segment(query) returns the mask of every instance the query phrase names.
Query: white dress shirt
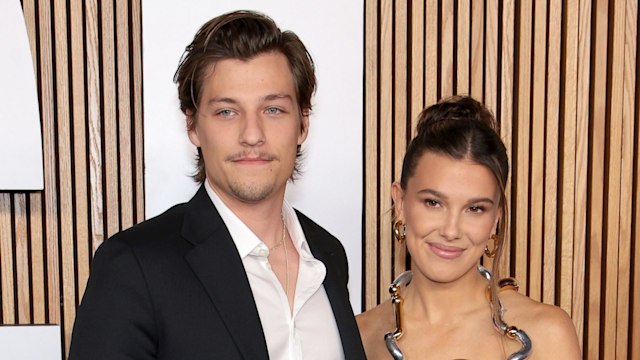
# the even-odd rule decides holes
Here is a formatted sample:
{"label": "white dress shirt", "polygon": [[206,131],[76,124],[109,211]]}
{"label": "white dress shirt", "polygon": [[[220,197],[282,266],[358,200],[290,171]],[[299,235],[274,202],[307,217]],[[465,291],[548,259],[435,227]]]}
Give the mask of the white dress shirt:
{"label": "white dress shirt", "polygon": [[323,263],[313,257],[298,219],[292,206],[285,199],[282,209],[286,227],[299,256],[299,266],[292,313],[284,290],[270,266],[268,259],[269,249],[223,202],[206,180],[206,190],[232,237],[243,263],[258,311],[265,337],[270,359],[307,360],[345,359],[338,329],[327,294],[322,283],[326,275],[326,269]]}

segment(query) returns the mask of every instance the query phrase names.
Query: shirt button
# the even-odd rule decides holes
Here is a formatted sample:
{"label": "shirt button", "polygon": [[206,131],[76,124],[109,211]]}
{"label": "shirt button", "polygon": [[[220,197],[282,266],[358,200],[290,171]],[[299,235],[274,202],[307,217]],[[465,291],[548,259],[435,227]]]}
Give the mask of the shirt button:
{"label": "shirt button", "polygon": [[267,252],[264,250],[262,248],[259,252],[259,255],[263,257],[266,257],[267,256]]}

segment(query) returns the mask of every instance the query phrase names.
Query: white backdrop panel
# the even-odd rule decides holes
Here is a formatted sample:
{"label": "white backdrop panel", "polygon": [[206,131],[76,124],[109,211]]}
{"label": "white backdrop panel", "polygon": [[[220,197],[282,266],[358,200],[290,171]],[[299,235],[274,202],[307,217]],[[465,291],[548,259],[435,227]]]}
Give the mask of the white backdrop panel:
{"label": "white backdrop panel", "polygon": [[288,188],[287,199],[298,209],[305,213],[341,240],[345,247],[349,261],[351,302],[356,313],[361,311],[362,249],[362,206],[363,66],[363,2],[330,0],[326,1],[246,0],[211,1],[207,0],[175,1],[147,1],[143,2],[144,129],[145,137],[145,201],[147,217],[155,216],[177,203],[187,201],[198,188],[189,176],[194,170],[195,149],[186,136],[184,117],[179,110],[176,87],[172,80],[181,55],[200,26],[209,19],[231,10],[248,9],[260,11],[272,17],[283,30],[292,30],[302,39],[315,61],[319,87],[313,102],[314,107],[310,122],[310,134],[303,147],[306,154],[303,165],[303,176]]}
{"label": "white backdrop panel", "polygon": [[1,0],[0,5],[0,48],[3,56],[0,57],[0,190],[43,190],[43,181],[42,139],[41,134],[38,101],[36,83],[29,43],[21,5],[19,0]]}

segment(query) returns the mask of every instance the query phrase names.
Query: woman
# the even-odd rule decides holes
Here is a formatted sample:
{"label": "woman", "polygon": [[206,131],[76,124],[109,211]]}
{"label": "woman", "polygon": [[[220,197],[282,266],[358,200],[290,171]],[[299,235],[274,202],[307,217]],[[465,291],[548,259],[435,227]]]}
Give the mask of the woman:
{"label": "woman", "polygon": [[479,264],[482,254],[492,255],[495,265],[499,262],[504,241],[507,216],[505,190],[508,174],[508,160],[505,147],[497,133],[495,120],[489,111],[470,97],[455,97],[425,109],[420,115],[416,136],[409,145],[404,160],[400,182],[392,184],[395,217],[394,234],[399,241],[404,241],[411,256],[412,280],[410,273],[399,277],[390,290],[393,299],[385,302],[357,317],[358,322],[368,359],[581,359],[580,349],[575,329],[569,316],[560,308],[534,301],[517,292],[517,283],[510,281],[497,282],[496,265],[493,276]]}

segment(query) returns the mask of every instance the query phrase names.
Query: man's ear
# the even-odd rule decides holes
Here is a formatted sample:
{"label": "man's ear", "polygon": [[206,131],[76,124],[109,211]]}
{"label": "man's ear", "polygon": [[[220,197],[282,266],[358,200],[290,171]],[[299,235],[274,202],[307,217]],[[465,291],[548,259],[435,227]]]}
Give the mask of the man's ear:
{"label": "man's ear", "polygon": [[300,145],[305,141],[308,135],[309,127],[309,122],[310,110],[308,109],[304,109],[301,113],[301,124],[300,135],[299,133],[297,144]]}
{"label": "man's ear", "polygon": [[404,220],[403,207],[404,195],[404,191],[401,186],[397,181],[392,184],[391,189],[391,194],[393,201],[393,205],[394,215],[396,220]]}
{"label": "man's ear", "polygon": [[198,147],[202,146],[200,144],[200,140],[199,138],[195,121],[196,121],[196,116],[191,110],[187,110],[186,113],[186,127],[189,139],[194,146]]}

